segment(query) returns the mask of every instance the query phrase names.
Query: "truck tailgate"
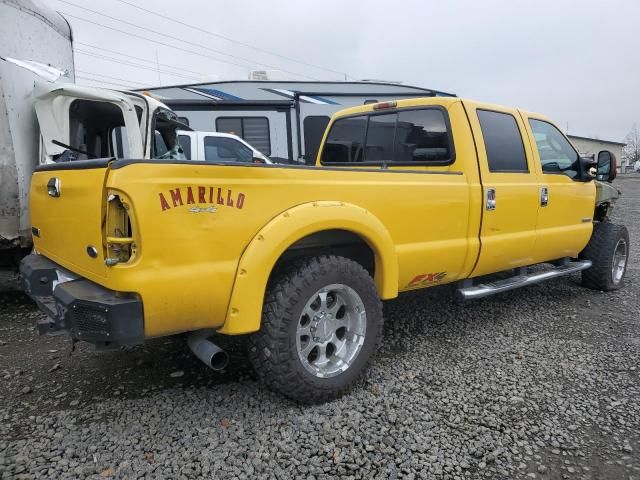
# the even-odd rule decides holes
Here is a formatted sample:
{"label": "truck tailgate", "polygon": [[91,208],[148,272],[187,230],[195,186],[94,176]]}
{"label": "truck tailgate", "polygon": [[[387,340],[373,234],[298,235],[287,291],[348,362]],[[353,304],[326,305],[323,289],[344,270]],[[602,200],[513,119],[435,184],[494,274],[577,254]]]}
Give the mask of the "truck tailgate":
{"label": "truck tailgate", "polygon": [[104,184],[108,169],[108,159],[78,161],[42,166],[36,169],[31,182],[30,199],[31,223],[35,250],[55,262],[76,273],[98,282],[106,277],[105,254],[103,243],[103,225],[105,214]]}

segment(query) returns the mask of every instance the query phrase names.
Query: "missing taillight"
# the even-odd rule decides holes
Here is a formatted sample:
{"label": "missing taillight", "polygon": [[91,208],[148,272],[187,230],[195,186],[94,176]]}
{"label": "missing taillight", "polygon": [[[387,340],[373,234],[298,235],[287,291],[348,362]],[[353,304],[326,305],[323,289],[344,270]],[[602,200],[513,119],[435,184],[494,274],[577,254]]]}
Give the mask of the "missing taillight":
{"label": "missing taillight", "polygon": [[107,198],[107,213],[105,225],[105,264],[109,266],[127,262],[135,255],[136,247],[133,235],[132,223],[129,213],[130,204],[125,197],[117,193],[110,193]]}

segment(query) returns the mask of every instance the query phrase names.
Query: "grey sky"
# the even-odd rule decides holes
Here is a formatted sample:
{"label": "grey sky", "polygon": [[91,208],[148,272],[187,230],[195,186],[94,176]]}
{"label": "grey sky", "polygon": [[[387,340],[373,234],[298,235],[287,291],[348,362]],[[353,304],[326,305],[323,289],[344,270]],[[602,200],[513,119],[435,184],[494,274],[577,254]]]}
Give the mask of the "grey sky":
{"label": "grey sky", "polygon": [[[452,92],[460,96],[514,106],[548,115],[570,133],[621,141],[635,122],[640,123],[640,2],[634,0],[582,1],[548,0],[527,1],[489,0],[368,1],[326,0],[322,2],[271,0],[240,0],[219,2],[210,0],[125,0],[198,27],[263,49],[349,74],[354,79],[370,78],[392,80]],[[246,79],[249,68],[236,66],[150,42],[69,17],[75,35],[76,49],[121,59],[150,69],[116,63],[77,52],[76,62],[77,75],[112,81],[134,87],[188,83],[209,80]],[[135,28],[57,0],[47,0],[58,10],[162,42],[256,69],[278,69],[327,80],[342,79],[340,75],[293,62],[233,43],[143,12],[116,0],[91,1],[73,0],[68,1],[147,28],[153,29],[242,59],[230,57]],[[155,71],[156,54],[160,64],[176,66],[186,78]],[[89,44],[152,61],[147,63],[79,44]],[[79,79],[78,83],[92,84],[89,80]],[[289,79],[306,79],[287,74]]]}

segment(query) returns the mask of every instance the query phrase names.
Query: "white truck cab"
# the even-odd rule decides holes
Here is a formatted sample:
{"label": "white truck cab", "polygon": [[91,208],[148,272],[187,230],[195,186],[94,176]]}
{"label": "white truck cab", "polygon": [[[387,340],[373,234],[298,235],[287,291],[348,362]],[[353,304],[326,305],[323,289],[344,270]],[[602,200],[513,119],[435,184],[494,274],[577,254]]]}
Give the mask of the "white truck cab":
{"label": "white truck cab", "polygon": [[269,164],[273,163],[270,159],[241,138],[235,135],[231,134],[217,132],[195,131],[180,130],[178,133],[178,140],[187,159],[198,161],[203,161],[217,163],[233,162],[252,163],[262,163]]}
{"label": "white truck cab", "polygon": [[[38,83],[35,90],[35,107],[41,134],[41,150],[40,163],[49,163],[97,158],[163,158],[180,159],[179,145],[176,141],[176,129],[184,126],[177,121],[177,116],[161,102],[149,96],[136,93],[64,84],[48,84]],[[163,150],[157,152],[158,138],[162,139]]]}

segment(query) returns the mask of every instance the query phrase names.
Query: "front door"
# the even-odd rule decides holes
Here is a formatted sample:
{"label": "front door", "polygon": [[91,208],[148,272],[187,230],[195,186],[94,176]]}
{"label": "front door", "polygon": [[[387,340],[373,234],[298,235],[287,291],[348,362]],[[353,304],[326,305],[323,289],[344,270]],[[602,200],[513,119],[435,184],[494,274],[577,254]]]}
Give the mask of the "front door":
{"label": "front door", "polygon": [[534,263],[534,250],[536,239],[536,228],[539,206],[539,190],[538,177],[530,144],[526,139],[526,130],[521,117],[516,110],[469,102],[465,102],[477,149],[482,186],[483,204],[483,212],[480,233],[480,255],[472,276],[479,276],[511,268],[516,268]]}
{"label": "front door", "polygon": [[536,263],[566,257],[576,257],[588,242],[592,232],[593,224],[595,185],[591,180],[586,182],[581,179],[579,154],[556,126],[542,117],[521,113],[533,144],[534,158],[540,171],[541,204],[536,228],[537,236],[534,254]]}

